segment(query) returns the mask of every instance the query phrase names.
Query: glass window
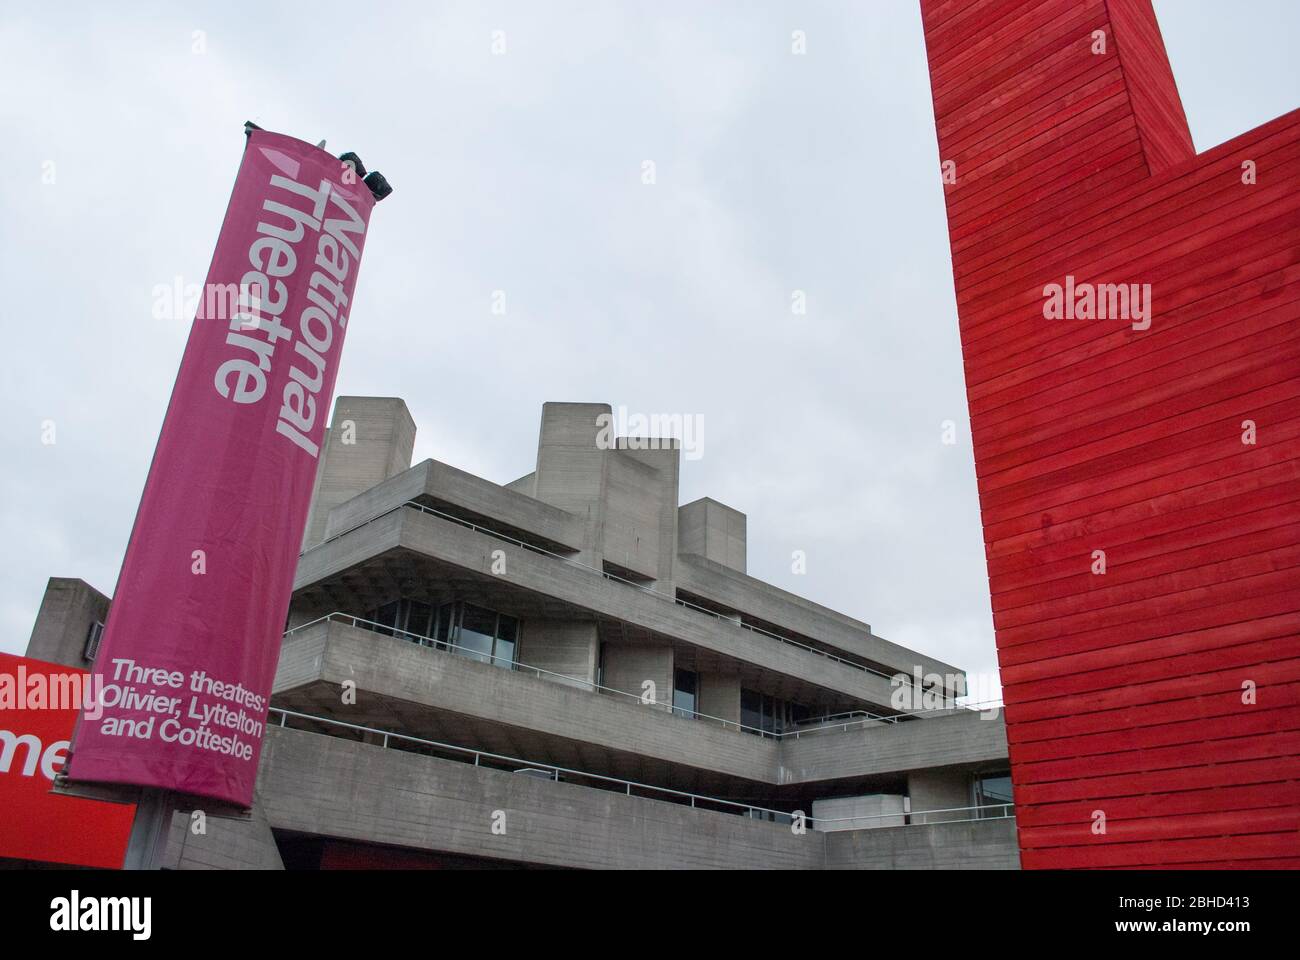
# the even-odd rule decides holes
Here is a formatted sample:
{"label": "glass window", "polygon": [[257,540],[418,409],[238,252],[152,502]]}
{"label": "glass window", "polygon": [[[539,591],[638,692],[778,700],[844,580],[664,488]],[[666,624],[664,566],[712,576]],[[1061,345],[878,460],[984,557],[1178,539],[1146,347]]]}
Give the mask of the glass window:
{"label": "glass window", "polygon": [[455,640],[461,654],[485,662],[491,661],[496,631],[497,613],[471,604],[464,604],[460,627]]}
{"label": "glass window", "polygon": [[978,777],[975,781],[974,800],[976,806],[989,808],[978,810],[978,816],[982,818],[1008,816],[1011,812],[1010,806],[1013,802],[1012,783],[1009,774],[995,774]]}
{"label": "glass window", "polygon": [[88,629],[87,636],[83,652],[83,659],[93,662],[97,653],[104,629],[104,623],[97,620],[91,623]]}
{"label": "glass window", "polygon": [[393,636],[392,628],[396,626],[400,605],[399,601],[395,600],[379,607],[372,618],[377,624],[382,625],[375,631],[388,636]]}
{"label": "glass window", "polygon": [[763,716],[762,729],[765,734],[775,734],[780,732],[780,713],[783,702],[776,698],[764,694],[763,699]]}
{"label": "glass window", "polygon": [[518,621],[514,618],[500,613],[498,620],[494,665],[507,669],[513,669],[518,639]]}
{"label": "glass window", "polygon": [[434,635],[440,648],[445,648],[445,645],[451,641],[454,607],[454,603],[447,603],[440,606],[437,614],[436,631]]}
{"label": "glass window", "polygon": [[422,643],[428,643],[424,638],[430,635],[430,618],[432,610],[429,604],[416,600],[406,601],[407,607],[404,629],[412,635],[410,639]]}
{"label": "glass window", "polygon": [[698,676],[696,672],[680,669],[676,669],[674,675],[673,704],[673,711],[676,715],[693,719],[697,712],[698,690]]}
{"label": "glass window", "polygon": [[746,732],[754,732],[762,729],[763,715],[762,695],[752,690],[742,689],[741,694],[741,723],[743,728],[748,728]]}

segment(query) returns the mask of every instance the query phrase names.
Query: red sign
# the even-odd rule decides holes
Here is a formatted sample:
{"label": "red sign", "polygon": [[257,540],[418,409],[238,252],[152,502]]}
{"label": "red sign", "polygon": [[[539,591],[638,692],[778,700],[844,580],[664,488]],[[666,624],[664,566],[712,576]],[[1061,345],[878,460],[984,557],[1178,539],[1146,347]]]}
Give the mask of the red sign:
{"label": "red sign", "polygon": [[282,135],[251,131],[158,442],[94,668],[104,685],[103,716],[79,721],[68,772],[71,780],[138,784],[250,806],[268,703],[320,450],[374,196],[352,167],[313,145]]}
{"label": "red sign", "polygon": [[0,653],[0,810],[0,857],[118,869],[122,864],[135,806],[58,795],[51,792],[54,775],[63,765],[78,711],[77,704],[62,700],[62,691],[81,689],[87,672],[40,661]]}

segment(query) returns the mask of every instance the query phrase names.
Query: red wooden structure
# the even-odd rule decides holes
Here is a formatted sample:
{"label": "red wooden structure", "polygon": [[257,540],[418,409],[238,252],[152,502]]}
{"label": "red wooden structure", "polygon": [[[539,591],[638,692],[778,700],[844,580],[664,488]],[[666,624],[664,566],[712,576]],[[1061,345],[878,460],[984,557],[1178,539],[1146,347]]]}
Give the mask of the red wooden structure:
{"label": "red wooden structure", "polygon": [[[1202,154],[1195,153],[1150,0],[921,0],[947,210],[983,524],[1024,867],[1300,867],[1300,224],[1300,111],[1294,111]],[[1085,318],[1087,290],[1109,305],[1107,319],[1049,319],[1044,310],[1052,284],[1073,289]],[[1120,294],[1141,294],[1149,288],[1149,316],[1126,315]]]}

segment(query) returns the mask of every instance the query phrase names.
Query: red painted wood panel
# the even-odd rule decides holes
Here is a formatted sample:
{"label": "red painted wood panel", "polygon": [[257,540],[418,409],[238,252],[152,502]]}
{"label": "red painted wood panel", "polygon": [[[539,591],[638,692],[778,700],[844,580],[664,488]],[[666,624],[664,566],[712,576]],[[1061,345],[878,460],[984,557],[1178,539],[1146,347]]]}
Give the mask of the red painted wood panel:
{"label": "red painted wood panel", "polygon": [[[1031,868],[1300,867],[1300,190],[1300,110],[1196,156],[1150,0],[921,0],[941,159],[955,163],[955,182],[944,182],[965,373],[1024,867]],[[1046,319],[1044,288],[1070,275],[1076,284],[1150,284],[1150,326],[1128,317],[1092,320]],[[1246,419],[1255,422],[1255,443],[1241,440]],[[1256,183],[1242,181],[1246,160],[1255,163]],[[1105,572],[1094,569],[1095,550],[1105,553]]]}

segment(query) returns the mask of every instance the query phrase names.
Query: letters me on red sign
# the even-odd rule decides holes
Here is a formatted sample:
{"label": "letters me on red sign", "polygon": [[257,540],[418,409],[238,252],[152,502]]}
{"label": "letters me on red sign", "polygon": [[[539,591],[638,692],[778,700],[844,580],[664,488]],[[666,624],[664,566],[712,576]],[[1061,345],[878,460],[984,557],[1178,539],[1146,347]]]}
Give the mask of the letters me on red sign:
{"label": "letters me on red sign", "polygon": [[62,679],[88,677],[85,671],[31,659],[0,653],[0,811],[0,857],[103,868],[121,868],[135,806],[59,795],[51,792],[54,775],[64,763],[77,712],[75,705],[60,709],[51,708],[51,696],[68,686]]}
{"label": "letters me on red sign", "polygon": [[94,669],[104,684],[104,716],[79,722],[67,773],[70,779],[154,787],[250,807],[273,677],[317,465],[374,196],[352,166],[309,144],[277,133],[251,131],[148,476]]}

